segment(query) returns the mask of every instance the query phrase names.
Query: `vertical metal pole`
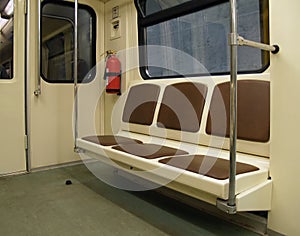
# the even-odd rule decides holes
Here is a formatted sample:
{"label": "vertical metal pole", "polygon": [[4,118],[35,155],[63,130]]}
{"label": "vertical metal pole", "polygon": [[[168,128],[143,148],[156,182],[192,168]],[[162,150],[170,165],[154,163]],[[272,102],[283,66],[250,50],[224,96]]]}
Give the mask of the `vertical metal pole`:
{"label": "vertical metal pole", "polygon": [[[30,57],[32,54],[30,48],[31,50],[31,36],[30,32],[33,32],[32,23],[32,1],[27,1],[26,8],[26,20],[25,31],[26,37],[25,58],[25,71],[26,69],[25,78],[25,106],[26,132],[27,140],[26,161],[26,170],[27,172],[31,172],[31,151],[30,144],[31,132],[30,134],[31,128],[31,116],[30,112],[31,104],[31,89],[30,82],[29,78],[31,78],[31,74],[30,61]],[[42,12],[37,8],[37,12],[38,16],[37,17],[39,23],[40,21],[40,12]],[[36,66],[36,67],[40,67],[38,59]],[[37,34],[40,34],[39,28],[38,26]],[[37,44],[37,48],[41,45]],[[38,3],[38,8],[41,6]],[[38,73],[36,76],[40,76]]]}
{"label": "vertical metal pole", "polygon": [[77,148],[76,141],[78,137],[78,91],[78,70],[77,72],[78,64],[78,0],[75,0],[74,23],[74,60],[73,58],[74,64],[74,70],[73,74],[74,78],[74,151],[77,152]]}
{"label": "vertical metal pole", "polygon": [[38,35],[37,40],[37,62],[38,60],[37,70],[36,86],[34,91],[34,95],[38,97],[40,94],[41,96],[41,68],[40,70],[41,64],[41,22],[42,18],[41,13],[41,1],[39,0],[37,2],[38,19],[37,20],[37,31]]}
{"label": "vertical metal pole", "polygon": [[230,84],[230,166],[229,189],[229,193],[228,206],[235,206],[235,199],[236,177],[236,146],[237,132],[236,128],[237,118],[237,49],[238,45],[237,40],[238,42],[237,25],[237,7],[236,0],[230,0],[231,20],[231,41],[230,45],[231,51],[231,61]]}

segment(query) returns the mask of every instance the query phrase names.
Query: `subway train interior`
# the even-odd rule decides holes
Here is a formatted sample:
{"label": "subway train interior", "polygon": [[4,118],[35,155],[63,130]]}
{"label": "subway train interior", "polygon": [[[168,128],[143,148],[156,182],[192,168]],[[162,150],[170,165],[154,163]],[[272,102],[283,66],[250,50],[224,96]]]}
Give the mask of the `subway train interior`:
{"label": "subway train interior", "polygon": [[273,0],[44,0],[0,0],[0,209],[0,235],[299,235],[300,195],[299,174],[300,166],[299,149],[300,117],[299,100],[300,76],[298,39],[300,24],[299,12],[300,0],[277,1]]}

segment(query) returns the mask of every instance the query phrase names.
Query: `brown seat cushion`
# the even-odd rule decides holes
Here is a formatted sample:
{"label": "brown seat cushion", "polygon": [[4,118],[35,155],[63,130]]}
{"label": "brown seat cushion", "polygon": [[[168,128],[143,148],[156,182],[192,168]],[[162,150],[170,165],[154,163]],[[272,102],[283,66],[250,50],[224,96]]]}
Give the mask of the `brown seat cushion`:
{"label": "brown seat cushion", "polygon": [[122,118],[123,122],[133,123],[137,124],[146,125],[150,125],[152,124],[156,106],[160,90],[160,88],[158,85],[150,84],[139,84],[141,85],[136,85],[131,88],[128,94],[124,109]]}
{"label": "brown seat cushion", "polygon": [[[217,179],[222,180],[229,178],[229,160],[209,156],[199,155],[188,155],[190,156],[185,156],[168,158],[160,160],[159,162],[175,167],[186,170],[206,176]],[[240,174],[255,171],[260,169],[256,167],[248,164],[237,162],[236,165],[236,174]]]}
{"label": "brown seat cushion", "polygon": [[[237,138],[250,141],[263,142],[268,142],[270,135],[270,84],[268,81],[250,80],[241,80],[237,82]],[[214,90],[209,110],[209,114],[207,120],[206,133],[209,134],[225,137],[229,137],[230,106],[230,82],[226,82],[217,85]]]}
{"label": "brown seat cushion", "polygon": [[158,127],[162,127],[170,129],[192,132],[196,132],[199,130],[200,126],[205,99],[207,91],[206,85],[199,83],[185,82],[181,82],[183,83],[178,83],[167,86],[164,92],[159,112],[158,117],[157,123]]}
{"label": "brown seat cushion", "polygon": [[140,141],[135,139],[131,139],[126,137],[109,135],[100,135],[96,136],[92,136],[84,137],[82,139],[87,141],[102,145],[103,146],[109,146],[121,144],[139,143],[143,143]]}
{"label": "brown seat cushion", "polygon": [[116,146],[112,147],[113,149],[125,152],[130,154],[148,159],[153,159],[166,156],[183,155],[188,153],[182,150],[177,149],[165,146],[158,145],[154,144],[128,144],[130,145],[125,144],[125,145]]}

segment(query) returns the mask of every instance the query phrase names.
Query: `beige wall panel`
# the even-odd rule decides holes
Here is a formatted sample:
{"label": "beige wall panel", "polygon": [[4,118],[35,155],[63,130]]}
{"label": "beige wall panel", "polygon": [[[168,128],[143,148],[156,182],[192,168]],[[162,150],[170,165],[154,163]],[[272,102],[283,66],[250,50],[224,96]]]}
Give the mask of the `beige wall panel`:
{"label": "beige wall panel", "polygon": [[72,122],[73,102],[73,90],[71,85],[53,85],[43,82],[42,83],[42,94],[39,98],[33,97],[31,116],[34,121],[31,125],[31,158],[32,168],[58,164],[78,160],[78,156],[74,154],[73,149],[74,145],[73,140]]}
{"label": "beige wall panel", "polygon": [[[138,70],[128,70],[128,64],[133,63],[129,60],[137,60],[137,54],[132,57],[132,52],[137,52],[137,32],[136,13],[135,7],[133,1],[129,0],[111,0],[105,4],[105,50],[115,50],[119,52],[119,58],[122,64],[122,92],[124,93],[127,89],[130,81],[140,78],[136,72]],[[111,126],[119,127],[119,124],[111,124],[117,120],[112,118],[112,112],[115,104],[118,100],[120,96],[109,94],[105,94],[105,133],[109,134],[113,132]],[[113,8],[119,5],[119,18],[120,22],[121,34],[119,38],[111,38],[112,7]],[[133,47],[136,48],[129,53],[123,50]]]}
{"label": "beige wall panel", "polygon": [[271,158],[270,156],[271,168],[270,172],[273,182],[272,205],[272,209],[269,215],[269,222],[268,227],[273,230],[288,235],[300,235],[299,219],[300,209],[299,201],[300,197],[299,178],[299,171],[300,161],[299,154],[300,112],[299,105],[300,71],[299,62],[300,48],[298,47],[300,34],[299,30],[300,24],[299,12],[300,4],[300,0],[288,0],[286,1],[270,1],[270,27],[271,43],[277,43],[280,47],[280,51],[278,55],[271,55],[271,131]]}

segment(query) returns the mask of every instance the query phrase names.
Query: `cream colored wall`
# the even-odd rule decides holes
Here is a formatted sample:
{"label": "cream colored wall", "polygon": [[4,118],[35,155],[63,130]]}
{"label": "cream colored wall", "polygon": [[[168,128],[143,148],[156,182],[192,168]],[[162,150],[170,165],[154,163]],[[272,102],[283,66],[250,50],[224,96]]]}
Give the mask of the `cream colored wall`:
{"label": "cream colored wall", "polygon": [[[74,145],[73,130],[73,89],[73,84],[60,84],[48,83],[43,80],[41,82],[41,94],[38,98],[33,94],[36,84],[36,79],[39,75],[36,69],[39,65],[37,59],[37,52],[38,44],[37,39],[38,37],[36,28],[37,22],[37,0],[30,0],[29,5],[29,13],[30,17],[29,26],[30,34],[28,56],[30,63],[30,67],[28,73],[29,82],[28,83],[29,117],[30,143],[30,152],[31,168],[36,168],[66,163],[79,160],[79,156],[73,152]],[[103,24],[104,5],[101,1],[95,0],[87,0],[78,2],[89,5],[95,10],[97,17],[97,43],[96,60],[99,61],[104,50],[103,35],[104,22]]]}
{"label": "cream colored wall", "polygon": [[[137,34],[136,11],[134,5],[133,0],[112,0],[105,3],[105,50],[116,50],[121,54],[120,58],[122,65],[122,72],[127,72],[122,74],[122,92],[125,92],[129,85],[130,81],[140,78],[136,72],[132,70],[127,71],[127,64],[129,64],[132,59],[136,61],[137,57],[132,58],[131,55],[129,55],[123,50],[134,47],[137,47]],[[120,96],[109,94],[105,94],[105,133],[107,134],[112,133],[112,117],[112,111],[115,104],[118,100]],[[118,6],[119,6],[120,20],[121,24],[121,38],[111,39],[110,26],[111,28],[112,14],[112,8]],[[118,124],[113,124],[114,127],[118,126]]]}
{"label": "cream colored wall", "polygon": [[300,71],[299,60],[300,50],[299,45],[300,29],[300,18],[299,14],[300,4],[300,0],[288,0],[284,1],[270,1],[270,34],[272,43],[277,43],[280,47],[280,54],[271,56],[271,133],[272,137],[271,150],[271,168],[270,172],[273,182],[272,205],[272,210],[269,215],[268,222],[268,227],[272,230],[292,236],[300,234],[300,227],[299,223],[300,207],[299,201],[300,197],[299,178],[300,158],[299,153],[300,113],[299,105]]}

